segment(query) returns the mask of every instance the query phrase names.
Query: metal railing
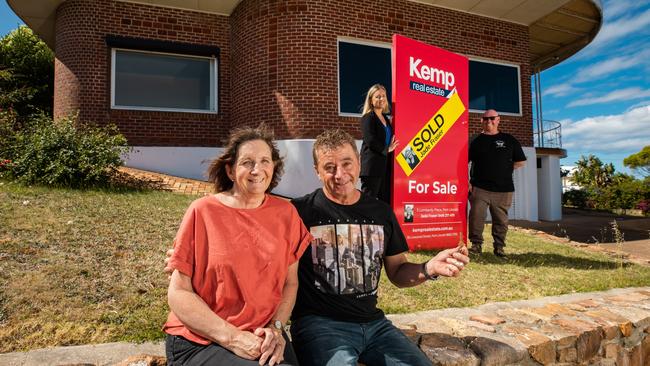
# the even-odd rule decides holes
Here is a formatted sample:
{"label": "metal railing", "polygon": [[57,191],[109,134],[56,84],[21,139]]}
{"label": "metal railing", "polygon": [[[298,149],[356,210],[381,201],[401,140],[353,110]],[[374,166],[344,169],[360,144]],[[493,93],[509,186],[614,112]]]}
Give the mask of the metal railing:
{"label": "metal railing", "polygon": [[562,143],[561,126],[560,122],[551,120],[542,120],[541,126],[538,125],[538,120],[534,119],[533,122],[533,134],[535,147],[562,148]]}

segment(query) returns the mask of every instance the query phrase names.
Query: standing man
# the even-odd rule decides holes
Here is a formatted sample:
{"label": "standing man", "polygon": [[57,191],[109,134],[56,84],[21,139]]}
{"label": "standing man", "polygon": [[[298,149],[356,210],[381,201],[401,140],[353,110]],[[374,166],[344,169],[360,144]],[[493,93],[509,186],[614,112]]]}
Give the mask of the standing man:
{"label": "standing man", "polygon": [[514,188],[512,176],[514,170],[524,166],[526,158],[518,140],[511,135],[498,130],[500,118],[496,110],[488,109],[482,116],[483,132],[470,142],[469,153],[469,160],[471,164],[469,189],[471,206],[469,216],[469,238],[472,243],[470,253],[477,254],[482,253],[483,234],[486,212],[489,207],[492,220],[492,231],[494,254],[499,257],[505,258],[506,256],[504,248],[508,226],[508,211],[512,203]]}

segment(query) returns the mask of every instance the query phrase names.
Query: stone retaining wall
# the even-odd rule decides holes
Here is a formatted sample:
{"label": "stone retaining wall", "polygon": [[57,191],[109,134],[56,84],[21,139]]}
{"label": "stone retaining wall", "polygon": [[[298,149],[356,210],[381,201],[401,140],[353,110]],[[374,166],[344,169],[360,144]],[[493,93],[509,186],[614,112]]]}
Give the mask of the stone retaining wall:
{"label": "stone retaining wall", "polygon": [[473,308],[448,309],[400,315],[388,315],[389,319],[415,341],[436,365],[454,366],[527,365],[578,365],[633,366],[650,365],[650,286],[641,288],[617,289],[605,292],[569,295],[532,300],[502,303],[492,303]]}

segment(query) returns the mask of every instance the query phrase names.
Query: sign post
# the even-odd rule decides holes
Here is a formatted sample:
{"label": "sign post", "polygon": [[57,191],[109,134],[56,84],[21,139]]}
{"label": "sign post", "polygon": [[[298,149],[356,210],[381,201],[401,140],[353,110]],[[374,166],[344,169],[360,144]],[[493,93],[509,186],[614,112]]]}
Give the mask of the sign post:
{"label": "sign post", "polygon": [[410,250],[414,250],[455,247],[460,242],[466,243],[466,215],[468,191],[468,59],[457,54],[398,35],[394,35],[392,54],[392,96],[396,138],[399,142],[393,163],[393,208],[407,240]]}

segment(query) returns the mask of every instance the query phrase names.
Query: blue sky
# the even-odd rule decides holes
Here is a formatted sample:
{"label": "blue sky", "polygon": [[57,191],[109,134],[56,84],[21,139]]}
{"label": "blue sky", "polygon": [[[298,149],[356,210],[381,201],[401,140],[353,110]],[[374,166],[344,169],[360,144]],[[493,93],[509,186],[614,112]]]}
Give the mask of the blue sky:
{"label": "blue sky", "polygon": [[[603,4],[604,10],[604,24],[593,42],[571,58],[545,71],[541,74],[543,118],[561,122],[563,148],[568,150],[568,157],[560,161],[562,165],[574,165],[581,155],[595,154],[605,162],[612,162],[618,171],[630,173],[623,165],[623,159],[650,144],[650,0],[605,0]],[[5,34],[22,22],[14,14],[4,0],[0,0],[0,34]]]}
{"label": "blue sky", "polygon": [[596,38],[585,48],[560,64],[541,73],[543,118],[561,122],[563,148],[567,149],[568,157],[561,160],[561,165],[572,165],[583,155],[594,154],[605,162],[612,162],[617,171],[630,173],[623,165],[623,159],[650,144],[650,0],[607,0],[603,2],[604,23]]}

